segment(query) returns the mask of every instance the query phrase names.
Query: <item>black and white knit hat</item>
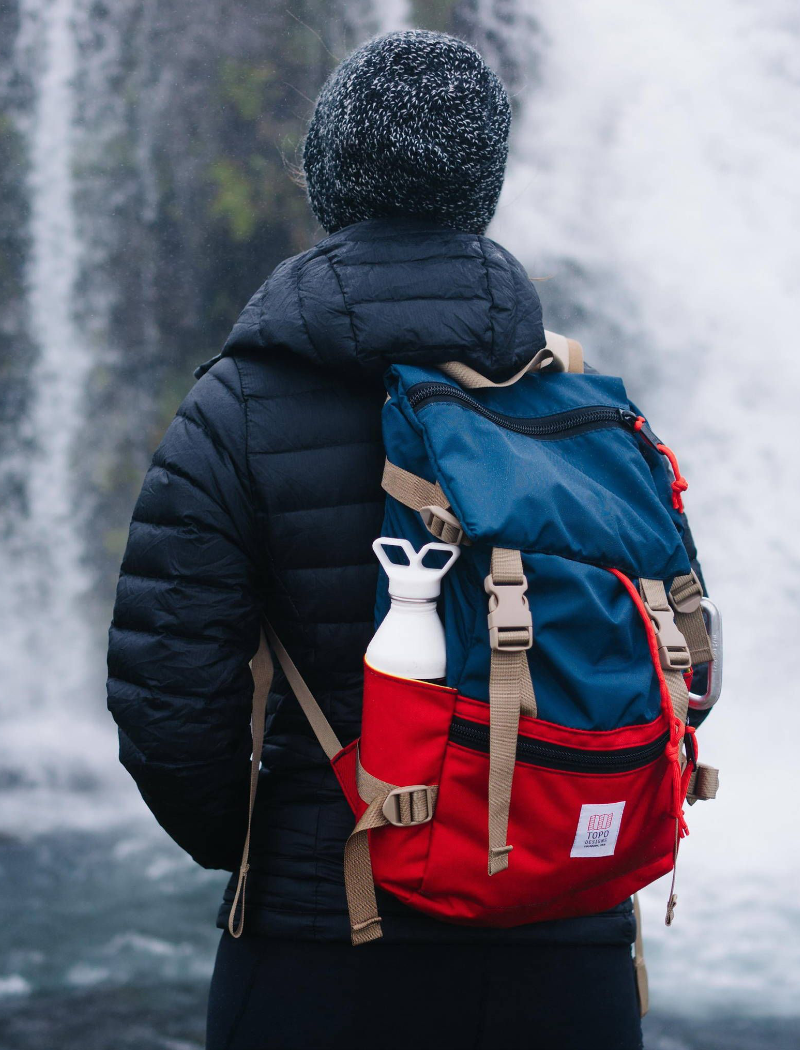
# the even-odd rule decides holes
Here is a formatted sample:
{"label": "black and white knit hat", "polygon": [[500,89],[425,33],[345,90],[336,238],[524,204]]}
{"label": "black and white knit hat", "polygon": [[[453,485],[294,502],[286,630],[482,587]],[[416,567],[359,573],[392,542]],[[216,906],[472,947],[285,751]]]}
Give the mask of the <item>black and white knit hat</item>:
{"label": "black and white knit hat", "polygon": [[364,219],[397,215],[424,216],[454,228],[482,233],[493,216],[503,181],[511,113],[509,99],[501,82],[471,45],[447,35],[417,30],[391,33],[372,40],[355,51],[334,70],[319,95],[304,147],[304,167],[310,205],[321,224],[329,233]]}

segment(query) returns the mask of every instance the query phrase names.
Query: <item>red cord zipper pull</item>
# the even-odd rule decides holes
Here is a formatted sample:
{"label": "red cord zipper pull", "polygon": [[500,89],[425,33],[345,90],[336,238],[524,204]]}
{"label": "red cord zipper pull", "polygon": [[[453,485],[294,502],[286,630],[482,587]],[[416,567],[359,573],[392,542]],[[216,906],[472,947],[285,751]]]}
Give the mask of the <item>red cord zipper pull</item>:
{"label": "red cord zipper pull", "polygon": [[674,479],[671,486],[673,495],[672,500],[674,509],[680,513],[684,513],[684,507],[682,495],[688,488],[688,482],[681,473],[677,459],[673,451],[667,446],[660,442],[656,447],[669,461],[674,475]]}
{"label": "red cord zipper pull", "polygon": [[674,475],[674,479],[671,485],[672,491],[672,501],[674,509],[681,513],[685,512],[682,495],[688,488],[688,481],[681,473],[676,456],[672,450],[658,439],[649,426],[644,416],[639,415],[635,420],[632,428],[652,446],[669,460]]}

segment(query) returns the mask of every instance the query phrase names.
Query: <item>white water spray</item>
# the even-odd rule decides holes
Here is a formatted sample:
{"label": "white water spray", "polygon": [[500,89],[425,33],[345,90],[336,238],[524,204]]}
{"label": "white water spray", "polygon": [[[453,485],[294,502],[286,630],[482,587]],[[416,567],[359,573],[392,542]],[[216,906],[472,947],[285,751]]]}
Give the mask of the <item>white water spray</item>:
{"label": "white water spray", "polygon": [[[796,230],[800,229],[797,12],[786,4],[739,0],[697,5],[685,0],[646,4],[543,1],[537,8],[544,40],[535,62],[541,86],[528,92],[515,136],[509,178],[492,233],[524,261],[532,274],[551,277],[541,295],[567,307],[554,326],[585,340],[589,360],[605,371],[624,370],[631,395],[646,411],[656,431],[675,449],[691,486],[685,500],[709,586],[725,617],[726,683],[721,705],[700,733],[701,756],[722,769],[719,801],[689,811],[692,835],[682,849],[678,878],[679,910],[653,973],[657,994],[680,994],[683,1005],[793,1014],[798,996],[788,987],[800,968],[796,945],[800,917],[777,910],[793,893],[800,848],[793,828],[795,741],[800,730],[795,661],[800,567],[796,538],[800,524],[794,432],[799,369],[795,343],[800,321],[794,278],[800,269]],[[660,953],[664,893],[659,885],[644,894],[649,931]],[[775,930],[788,923],[796,928],[777,951]]]}
{"label": "white water spray", "polygon": [[84,563],[84,520],[74,480],[80,450],[75,441],[84,423],[84,398],[92,365],[91,346],[76,324],[75,309],[82,254],[74,202],[75,77],[77,72],[76,0],[24,0],[16,52],[17,67],[33,75],[35,94],[33,108],[21,121],[29,163],[30,247],[26,276],[27,318],[38,356],[31,374],[32,403],[24,425],[32,453],[20,472],[25,479],[27,513],[15,523],[4,554],[0,631],[3,636],[0,767],[15,786],[15,804],[4,806],[3,829],[23,830],[36,812],[36,826],[61,820],[63,808],[72,810],[64,790],[85,787],[95,778],[99,755],[109,756],[105,766],[112,764],[114,748],[110,723],[100,722],[92,712],[103,706],[101,653],[83,613],[91,578]]}
{"label": "white water spray", "polygon": [[378,27],[375,35],[407,29],[411,27],[411,7],[410,0],[383,0],[375,5],[375,11]]}

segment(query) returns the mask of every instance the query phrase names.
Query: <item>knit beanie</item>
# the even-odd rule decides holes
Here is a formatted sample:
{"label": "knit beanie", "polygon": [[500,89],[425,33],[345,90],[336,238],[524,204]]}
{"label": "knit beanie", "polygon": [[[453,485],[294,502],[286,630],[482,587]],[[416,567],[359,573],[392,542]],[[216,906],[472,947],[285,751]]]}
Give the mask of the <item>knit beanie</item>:
{"label": "knit beanie", "polygon": [[335,69],[323,87],[316,104],[304,147],[304,168],[310,205],[321,224],[329,233],[364,219],[400,215],[423,216],[456,229],[483,233],[493,215],[503,182],[511,113],[506,89],[474,48],[459,39],[433,32],[416,30],[388,33],[361,46]]}

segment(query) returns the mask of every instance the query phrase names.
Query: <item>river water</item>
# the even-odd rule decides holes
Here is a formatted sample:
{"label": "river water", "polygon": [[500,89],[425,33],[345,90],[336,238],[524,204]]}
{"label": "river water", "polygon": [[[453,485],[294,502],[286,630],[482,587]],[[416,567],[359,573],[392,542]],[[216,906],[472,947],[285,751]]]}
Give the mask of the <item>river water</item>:
{"label": "river water", "polygon": [[[708,583],[726,618],[726,687],[723,702],[701,733],[702,757],[723,769],[720,800],[690,810],[691,837],[682,846],[676,925],[662,926],[667,887],[658,883],[642,894],[654,1011],[645,1024],[649,1050],[784,1048],[800,1046],[800,912],[796,892],[800,854],[793,801],[794,743],[800,728],[793,661],[800,589],[797,476],[792,438],[800,365],[796,354],[800,144],[797,122],[800,22],[796,6],[782,2],[659,0],[651,4],[541,1],[476,5],[488,50],[500,39],[517,64],[519,105],[507,182],[491,234],[517,254],[540,282],[548,326],[581,338],[594,365],[625,373],[630,393],[677,452],[692,486],[686,498]],[[226,876],[198,869],[158,830],[116,763],[114,734],[102,702],[102,628],[92,605],[91,481],[78,454],[113,297],[84,276],[101,260],[105,215],[88,216],[79,204],[85,185],[78,154],[102,108],[86,101],[86,39],[96,8],[83,0],[21,0],[11,65],[29,93],[11,112],[28,151],[22,180],[28,204],[24,317],[37,352],[30,369],[32,395],[3,471],[27,480],[21,498],[0,511],[3,539],[0,673],[0,1050],[185,1049],[202,1047],[204,999],[217,935],[212,921]],[[372,27],[404,24],[410,6],[395,0],[372,11]],[[113,70],[120,43],[106,21],[99,59]],[[157,170],[145,148],[134,162],[144,182],[156,185]],[[127,0],[124,8],[155,19],[153,4]],[[119,118],[105,108],[103,135]]]}

